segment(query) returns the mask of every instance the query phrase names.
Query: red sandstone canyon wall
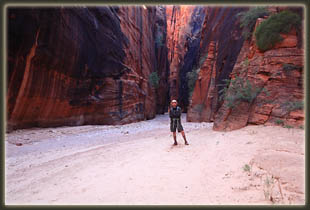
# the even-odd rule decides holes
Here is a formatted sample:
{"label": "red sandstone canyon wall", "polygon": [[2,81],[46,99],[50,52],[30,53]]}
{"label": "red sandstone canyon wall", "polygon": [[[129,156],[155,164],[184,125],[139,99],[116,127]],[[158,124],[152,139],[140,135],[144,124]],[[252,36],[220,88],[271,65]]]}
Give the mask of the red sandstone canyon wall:
{"label": "red sandstone canyon wall", "polygon": [[156,93],[156,104],[157,102],[156,110],[157,114],[164,114],[168,110],[168,106],[170,102],[169,84],[169,80],[170,68],[168,58],[167,35],[167,27],[166,6],[156,6],[155,32],[155,48],[156,62],[155,71],[157,72],[160,79],[158,87],[155,91]]}
{"label": "red sandstone canyon wall", "polygon": [[[214,122],[213,130],[227,131],[241,128],[249,124],[281,124],[289,126],[298,126],[303,124],[304,120],[304,114],[302,109],[296,108],[296,104],[300,104],[303,100],[303,66],[304,52],[300,39],[300,32],[293,30],[288,34],[282,34],[283,40],[272,49],[261,53],[256,45],[255,37],[253,34],[252,39],[245,41],[242,37],[239,18],[236,16],[239,12],[247,10],[247,8],[235,8],[209,7],[206,11],[206,15],[202,30],[200,45],[200,58],[204,58],[201,66],[187,113],[187,120],[197,122]],[[234,108],[229,108],[227,100],[219,100],[219,87],[224,84],[225,79],[230,79],[234,80],[237,77],[247,81],[254,87],[260,90],[255,100],[250,103],[244,101]],[[268,8],[273,14],[289,8],[275,7]],[[263,19],[258,19],[256,26],[260,23]]]}
{"label": "red sandstone canyon wall", "polygon": [[192,97],[191,98],[187,114],[187,121],[198,122],[212,122],[218,107],[217,84],[219,84],[221,80],[229,78],[229,76],[234,66],[242,46],[243,40],[238,19],[236,15],[240,12],[245,10],[245,8],[223,7],[208,7],[206,10],[206,14],[202,28],[200,46],[200,58],[202,58],[201,66],[199,66],[200,71],[199,71]]}
{"label": "red sandstone canyon wall", "polygon": [[[304,122],[304,111],[300,106],[304,97],[303,88],[304,49],[302,44],[299,44],[298,36],[294,27],[290,33],[281,35],[283,38],[282,42],[276,44],[274,48],[262,53],[255,44],[255,36],[249,41],[244,42],[243,46],[239,55],[236,63],[231,74],[231,78],[239,77],[247,80],[255,87],[265,91],[260,91],[253,102],[242,102],[236,109],[231,109],[226,106],[227,102],[226,100],[216,114],[214,122],[214,130],[222,130],[227,131],[241,128],[249,124],[276,124],[290,126],[303,126]],[[264,20],[260,18],[257,20],[256,27]]]}
{"label": "red sandstone canyon wall", "polygon": [[[89,7],[75,7],[71,8],[8,8],[8,75],[7,106],[7,120],[8,130],[36,126],[41,127],[71,125],[96,124],[120,124],[153,118],[157,112],[163,112],[166,101],[163,98],[161,103],[156,103],[156,90],[162,94],[167,95],[165,76],[169,70],[165,64],[167,60],[164,48],[160,47],[155,51],[155,37],[157,16],[155,7]],[[155,71],[159,71],[161,86],[156,89],[151,86],[148,79],[150,74]]]}
{"label": "red sandstone canyon wall", "polygon": [[184,57],[187,51],[187,47],[186,45],[187,41],[186,39],[189,34],[191,29],[189,24],[191,19],[191,16],[194,10],[195,6],[191,5],[178,5],[170,6],[170,5],[166,7],[167,21],[167,40],[168,54],[168,58],[170,65],[170,73],[169,77],[170,91],[170,95],[171,99],[178,99],[179,95],[180,78],[179,80],[180,69],[183,64]]}

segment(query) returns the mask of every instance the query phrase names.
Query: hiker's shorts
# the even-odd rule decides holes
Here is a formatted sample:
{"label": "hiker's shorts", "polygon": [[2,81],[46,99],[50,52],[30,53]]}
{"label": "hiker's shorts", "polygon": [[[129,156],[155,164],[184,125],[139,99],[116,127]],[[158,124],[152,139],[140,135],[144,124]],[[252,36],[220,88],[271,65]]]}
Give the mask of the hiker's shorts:
{"label": "hiker's shorts", "polygon": [[170,131],[172,132],[176,132],[176,128],[178,131],[179,132],[180,132],[184,130],[181,123],[180,119],[176,119],[178,118],[175,119],[171,119],[170,126]]}

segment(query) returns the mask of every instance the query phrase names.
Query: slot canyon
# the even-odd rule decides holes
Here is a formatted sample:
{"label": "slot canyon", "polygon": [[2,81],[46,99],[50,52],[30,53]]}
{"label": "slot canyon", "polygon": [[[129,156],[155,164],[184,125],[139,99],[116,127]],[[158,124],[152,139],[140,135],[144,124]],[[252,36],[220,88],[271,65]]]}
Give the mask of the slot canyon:
{"label": "slot canyon", "polygon": [[[52,204],[82,203],[129,204],[253,204],[264,203],[301,204],[305,203],[304,192],[304,70],[304,8],[299,6],[268,6],[258,9],[253,6],[148,5],[138,6],[7,7],[7,55],[6,124],[8,179],[7,202],[15,204],[47,203]],[[168,111],[174,98],[182,110],[182,122],[190,145],[165,148],[164,144],[171,141]],[[279,29],[277,40],[270,44],[266,32],[280,26],[281,18],[291,23],[287,29]],[[266,186],[259,180],[271,178],[277,185],[266,193]],[[176,186],[172,177],[168,178],[168,164],[176,173],[176,183],[187,183]],[[116,147],[103,146],[107,142],[119,142]],[[78,180],[89,180],[89,184],[78,184]],[[42,183],[50,192],[43,190],[38,183]],[[159,193],[158,199],[147,192]],[[23,174],[31,181],[22,181]],[[63,188],[55,185],[59,182],[63,183]],[[51,181],[45,181],[44,176],[49,176]],[[61,148],[59,142],[68,142]],[[103,178],[95,175],[98,170]],[[54,175],[43,175],[43,171]],[[74,193],[65,197],[70,190]],[[96,158],[100,163],[92,163]],[[121,168],[127,171],[124,176]],[[104,187],[105,193],[99,194]],[[209,165],[215,159],[215,165]],[[175,199],[170,193],[176,193]],[[187,169],[197,172],[192,174]]]}
{"label": "slot canyon", "polygon": [[[187,120],[193,122],[215,122],[214,130],[231,130],[240,128],[250,124],[270,124],[280,119],[294,125],[303,125],[303,110],[288,111],[284,105],[286,101],[303,100],[303,50],[300,37],[294,29],[284,37],[283,41],[273,48],[263,53],[256,48],[254,34],[251,39],[244,41],[237,14],[248,9],[240,7],[207,7],[190,5],[183,6],[130,7],[74,8],[8,9],[8,71],[7,114],[8,130],[31,127],[46,127],[70,125],[105,124],[123,124],[151,119],[160,114],[167,112],[170,99],[177,99],[184,113],[187,113]],[[270,92],[269,96],[261,92],[252,103],[243,102],[238,108],[232,110],[223,105],[219,98],[220,85],[226,79],[230,79],[237,75]],[[191,94],[188,85],[188,73],[194,69],[199,69],[198,77]],[[299,66],[288,73],[282,68],[284,64]],[[241,74],[243,62],[248,59],[247,74]],[[150,83],[150,74],[157,76],[156,86]],[[275,13],[282,8],[269,7],[270,11]],[[301,10],[296,10],[298,14],[302,15]]]}

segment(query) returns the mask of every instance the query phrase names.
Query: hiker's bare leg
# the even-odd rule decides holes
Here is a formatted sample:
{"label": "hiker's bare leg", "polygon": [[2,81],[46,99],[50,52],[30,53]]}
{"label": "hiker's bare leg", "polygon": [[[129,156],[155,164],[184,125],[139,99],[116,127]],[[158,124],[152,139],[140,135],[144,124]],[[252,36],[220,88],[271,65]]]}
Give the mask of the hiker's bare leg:
{"label": "hiker's bare leg", "polygon": [[185,145],[189,145],[186,139],[185,132],[183,131],[181,131],[181,133],[185,142]]}
{"label": "hiker's bare leg", "polygon": [[173,132],[174,144],[175,145],[177,145],[176,136],[176,132]]}

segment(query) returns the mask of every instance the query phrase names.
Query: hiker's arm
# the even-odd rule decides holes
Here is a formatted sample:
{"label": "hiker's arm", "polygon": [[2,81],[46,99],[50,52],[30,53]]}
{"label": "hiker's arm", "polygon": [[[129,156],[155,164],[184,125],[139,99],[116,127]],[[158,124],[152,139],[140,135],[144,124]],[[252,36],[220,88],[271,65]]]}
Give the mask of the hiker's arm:
{"label": "hiker's arm", "polygon": [[172,116],[173,118],[172,113],[170,110],[170,105],[168,109],[169,117],[172,118]]}

